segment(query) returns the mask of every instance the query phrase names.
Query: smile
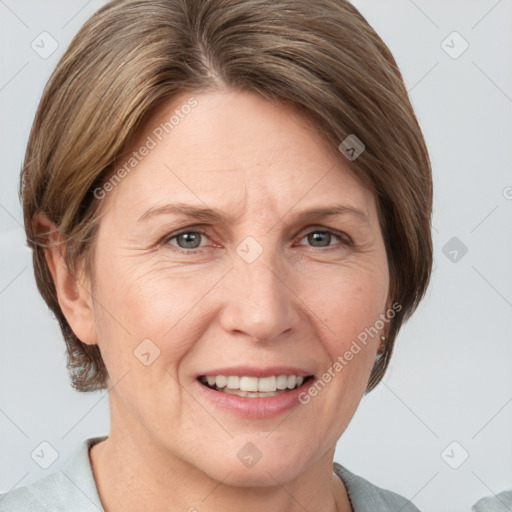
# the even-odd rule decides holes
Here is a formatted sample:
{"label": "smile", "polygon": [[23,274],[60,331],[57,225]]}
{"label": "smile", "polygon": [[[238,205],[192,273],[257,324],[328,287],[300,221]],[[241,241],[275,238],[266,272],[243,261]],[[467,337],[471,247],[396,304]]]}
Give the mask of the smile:
{"label": "smile", "polygon": [[237,376],[213,375],[205,376],[199,376],[199,381],[204,385],[216,391],[244,397],[257,398],[277,396],[298,388],[313,376],[306,377],[294,375],[280,375],[264,377],[260,378],[252,376]]}

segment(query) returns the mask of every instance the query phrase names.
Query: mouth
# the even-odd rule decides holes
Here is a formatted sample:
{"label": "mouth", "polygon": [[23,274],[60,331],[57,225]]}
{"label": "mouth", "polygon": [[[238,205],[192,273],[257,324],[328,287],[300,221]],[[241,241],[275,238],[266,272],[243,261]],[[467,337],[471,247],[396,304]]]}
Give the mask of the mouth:
{"label": "mouth", "polygon": [[227,394],[250,398],[263,398],[284,395],[292,391],[306,386],[309,381],[315,376],[311,375],[281,375],[259,377],[244,375],[201,375],[196,379],[204,386],[214,391]]}

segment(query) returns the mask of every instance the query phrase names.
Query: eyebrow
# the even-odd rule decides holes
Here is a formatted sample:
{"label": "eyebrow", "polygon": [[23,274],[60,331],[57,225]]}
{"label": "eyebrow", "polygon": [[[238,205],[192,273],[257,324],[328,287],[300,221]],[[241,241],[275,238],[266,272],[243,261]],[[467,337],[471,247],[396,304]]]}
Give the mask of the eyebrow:
{"label": "eyebrow", "polygon": [[[151,208],[144,213],[138,220],[138,222],[143,222],[155,216],[162,215],[177,214],[185,217],[189,217],[203,222],[235,224],[239,222],[241,217],[240,215],[227,214],[218,209],[191,205],[183,203],[175,203]],[[370,225],[369,219],[363,211],[348,205],[335,205],[332,206],[312,208],[301,212],[294,216],[295,222],[301,222],[334,216],[344,216],[349,215],[363,222],[368,225]]]}

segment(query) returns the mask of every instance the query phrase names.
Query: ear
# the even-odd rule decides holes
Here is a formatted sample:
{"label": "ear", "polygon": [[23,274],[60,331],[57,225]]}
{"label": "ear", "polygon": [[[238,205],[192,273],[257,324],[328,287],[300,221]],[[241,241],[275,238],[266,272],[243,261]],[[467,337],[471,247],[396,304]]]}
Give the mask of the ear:
{"label": "ear", "polygon": [[45,215],[39,215],[34,221],[36,231],[45,242],[45,247],[44,251],[47,264],[49,268],[57,294],[59,305],[69,325],[76,336],[84,343],[92,345],[97,344],[97,338],[94,320],[93,299],[91,293],[90,279],[86,277],[83,268],[77,269],[76,277],[69,269],[65,259],[66,248],[65,239],[59,232],[57,227]]}
{"label": "ear", "polygon": [[[386,344],[388,336],[389,336],[390,325],[388,324],[387,323],[385,327],[379,336],[379,346],[378,345],[377,355],[380,355],[384,353],[386,349]],[[388,298],[386,306],[385,314],[387,315],[387,311],[392,310],[393,310],[391,298]],[[384,336],[386,339],[384,342],[380,336]],[[390,322],[392,321],[391,319]]]}
{"label": "ear", "polygon": [[386,348],[386,345],[384,340],[383,342],[381,338],[379,341],[379,346],[377,351],[377,355],[381,355],[385,352]]}

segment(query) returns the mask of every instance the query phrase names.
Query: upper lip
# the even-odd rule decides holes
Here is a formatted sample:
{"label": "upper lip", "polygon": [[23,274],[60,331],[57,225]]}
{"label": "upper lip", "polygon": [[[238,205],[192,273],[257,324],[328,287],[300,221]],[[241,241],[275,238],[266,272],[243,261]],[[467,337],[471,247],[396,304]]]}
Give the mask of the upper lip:
{"label": "upper lip", "polygon": [[277,366],[261,368],[250,366],[235,366],[237,367],[221,368],[206,371],[198,375],[198,377],[203,376],[217,376],[221,375],[228,376],[248,376],[261,378],[273,376],[286,375],[292,375],[306,377],[314,374],[313,373],[298,367],[282,366]]}

